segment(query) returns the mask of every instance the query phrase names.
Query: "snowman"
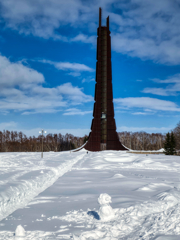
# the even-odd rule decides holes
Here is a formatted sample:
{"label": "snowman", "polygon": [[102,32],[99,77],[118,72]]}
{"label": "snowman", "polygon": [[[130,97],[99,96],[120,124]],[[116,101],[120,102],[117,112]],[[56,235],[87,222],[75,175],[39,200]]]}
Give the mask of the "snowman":
{"label": "snowman", "polygon": [[114,212],[112,208],[109,203],[112,203],[111,198],[107,193],[103,193],[102,195],[101,193],[98,199],[98,203],[100,204],[100,208],[98,213],[100,217],[101,220],[103,221],[107,221],[112,220],[115,216]]}

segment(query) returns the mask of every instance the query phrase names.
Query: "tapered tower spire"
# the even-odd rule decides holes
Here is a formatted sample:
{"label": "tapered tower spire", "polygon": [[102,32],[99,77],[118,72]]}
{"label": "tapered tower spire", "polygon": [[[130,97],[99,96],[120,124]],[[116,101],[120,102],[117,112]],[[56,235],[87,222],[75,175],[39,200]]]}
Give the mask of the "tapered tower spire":
{"label": "tapered tower spire", "polygon": [[101,26],[101,8],[99,8],[99,29]]}
{"label": "tapered tower spire", "polygon": [[116,126],[114,116],[113,96],[112,87],[112,80],[111,57],[111,41],[109,27],[109,16],[107,17],[106,22],[106,26],[101,26],[101,8],[99,8],[99,27],[97,30],[98,37],[97,38],[97,52],[96,75],[96,79],[95,92],[94,101],[95,99],[93,114],[93,118],[91,126],[91,131],[89,135],[89,139],[84,148],[91,151],[112,150],[128,150],[120,143],[116,130]]}

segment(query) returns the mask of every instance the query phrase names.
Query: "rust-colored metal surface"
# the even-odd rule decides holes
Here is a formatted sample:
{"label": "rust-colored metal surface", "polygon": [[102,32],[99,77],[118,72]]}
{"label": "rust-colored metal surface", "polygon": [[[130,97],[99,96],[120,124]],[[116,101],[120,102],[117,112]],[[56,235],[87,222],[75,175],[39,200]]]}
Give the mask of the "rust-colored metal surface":
{"label": "rust-colored metal surface", "polygon": [[89,135],[89,139],[87,143],[84,147],[87,150],[91,151],[114,150],[128,150],[120,143],[116,130],[116,126],[114,116],[113,94],[112,89],[112,80],[111,57],[111,41],[109,27],[109,16],[107,19],[106,26],[101,26],[101,7],[99,10],[99,26],[97,30],[97,53],[96,74],[95,97],[94,96],[95,104],[94,102],[93,118],[91,127],[91,131]]}

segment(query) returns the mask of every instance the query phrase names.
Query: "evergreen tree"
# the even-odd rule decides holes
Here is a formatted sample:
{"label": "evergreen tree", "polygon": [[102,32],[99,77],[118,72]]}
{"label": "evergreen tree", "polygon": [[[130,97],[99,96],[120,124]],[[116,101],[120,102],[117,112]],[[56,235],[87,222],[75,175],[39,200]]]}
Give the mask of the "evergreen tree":
{"label": "evergreen tree", "polygon": [[166,155],[170,155],[170,144],[171,146],[170,142],[171,144],[170,140],[170,136],[169,131],[166,135],[166,137],[164,145],[164,150],[166,151],[164,151]]}
{"label": "evergreen tree", "polygon": [[168,155],[174,155],[176,151],[175,150],[175,144],[176,146],[174,134],[172,131],[170,135],[169,131],[166,135],[166,139],[164,144],[165,154]]}
{"label": "evergreen tree", "polygon": [[176,153],[175,146],[176,148],[176,143],[174,134],[175,133],[171,132],[170,140],[171,144],[171,155],[174,155]]}
{"label": "evergreen tree", "polygon": [[89,138],[86,134],[84,137],[84,142],[85,144],[87,140],[88,141]]}

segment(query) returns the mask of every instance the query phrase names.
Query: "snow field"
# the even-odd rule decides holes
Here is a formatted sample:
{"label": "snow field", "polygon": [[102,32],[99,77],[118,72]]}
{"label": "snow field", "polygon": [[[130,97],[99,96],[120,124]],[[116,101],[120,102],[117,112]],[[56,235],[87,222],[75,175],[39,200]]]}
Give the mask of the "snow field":
{"label": "snow field", "polygon": [[[180,157],[174,156],[133,154],[117,151],[106,151],[97,153],[82,151],[75,153],[47,153],[43,160],[37,157],[37,153],[27,154],[7,154],[1,155],[0,167],[1,179],[1,187],[5,189],[2,201],[8,195],[11,202],[14,193],[13,189],[17,188],[24,193],[28,200],[26,203],[22,200],[23,194],[15,198],[14,205],[17,210],[9,215],[0,222],[0,239],[14,239],[14,233],[19,224],[25,229],[26,239],[44,239],[99,240],[170,240],[180,239]],[[34,188],[27,185],[33,181]],[[22,187],[25,182],[28,189]],[[5,186],[8,186],[8,192]],[[26,195],[26,191],[30,193]],[[18,206],[22,206],[21,210]],[[108,215],[111,216],[108,220]],[[105,208],[103,212],[102,207]]]}

